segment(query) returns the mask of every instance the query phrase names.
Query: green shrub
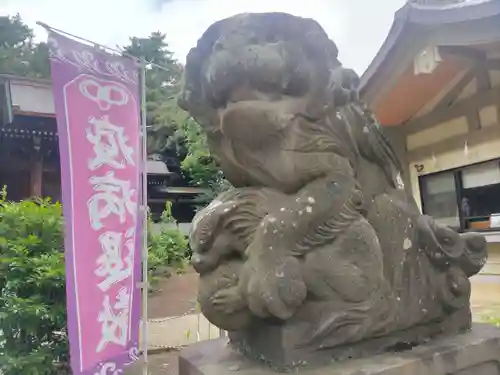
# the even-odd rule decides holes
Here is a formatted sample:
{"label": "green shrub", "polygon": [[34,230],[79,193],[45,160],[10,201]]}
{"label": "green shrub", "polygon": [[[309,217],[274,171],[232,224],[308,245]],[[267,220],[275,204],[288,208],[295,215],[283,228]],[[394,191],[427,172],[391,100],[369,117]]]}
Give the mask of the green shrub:
{"label": "green shrub", "polygon": [[[0,375],[30,375],[69,374],[68,363],[68,347],[66,323],[65,273],[63,243],[63,222],[61,205],[47,200],[7,202],[4,191],[0,195]],[[165,229],[158,235],[149,235],[148,270],[153,280],[166,274],[161,272],[166,267],[178,267],[182,265],[187,253],[187,239],[177,229]],[[171,220],[170,210],[164,214],[164,220]]]}
{"label": "green shrub", "polygon": [[489,317],[485,317],[484,320],[486,322],[495,325],[495,326],[500,328],[500,317],[496,317],[488,316]]}
{"label": "green shrub", "polygon": [[[171,213],[171,202],[167,202],[166,206],[161,219],[160,223],[162,227],[160,231],[157,235],[153,235],[151,230],[148,231],[149,235],[148,258],[148,275],[150,284],[154,291],[157,282],[161,279],[169,276],[172,269],[177,270],[182,270],[186,262],[190,255],[187,237],[176,228],[176,223]],[[147,222],[151,225],[151,219]]]}
{"label": "green shrub", "polygon": [[49,200],[31,201],[23,201],[19,203],[6,202],[2,199],[0,203],[0,325],[0,369],[4,375],[34,375],[65,374],[69,373],[65,366],[68,361],[68,345],[66,333],[65,278],[63,243],[62,211],[60,204],[52,204]]}

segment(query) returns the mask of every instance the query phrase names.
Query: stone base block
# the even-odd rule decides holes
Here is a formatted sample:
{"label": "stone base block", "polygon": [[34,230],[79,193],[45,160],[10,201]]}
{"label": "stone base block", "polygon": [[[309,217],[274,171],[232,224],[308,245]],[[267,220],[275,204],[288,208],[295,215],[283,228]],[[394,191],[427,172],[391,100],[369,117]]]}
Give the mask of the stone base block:
{"label": "stone base block", "polygon": [[[388,352],[383,354],[366,358],[346,361],[316,364],[306,364],[293,370],[303,375],[435,375],[500,375],[500,329],[487,324],[474,324],[471,330],[467,333],[436,339],[424,345],[420,345],[408,350]],[[179,360],[179,375],[269,375],[277,372],[259,363],[249,360],[231,348],[226,338],[197,343],[185,349],[181,354]]]}
{"label": "stone base block", "polygon": [[314,329],[314,325],[309,322],[307,317],[294,317],[285,324],[274,324],[270,322],[259,322],[246,331],[229,334],[232,346],[247,357],[254,360],[265,363],[270,367],[280,371],[293,370],[299,365],[305,363],[313,363],[317,365],[329,365],[333,360],[338,361],[370,357],[395,349],[410,348],[427,342],[432,338],[448,335],[454,335],[468,331],[471,326],[472,321],[470,309],[467,307],[447,316],[444,320],[440,319],[426,324],[414,326],[404,330],[391,332],[382,336],[366,339],[358,342],[339,345],[335,343],[338,338],[333,333],[330,338],[323,337],[322,344],[329,344],[323,349],[305,340]]}

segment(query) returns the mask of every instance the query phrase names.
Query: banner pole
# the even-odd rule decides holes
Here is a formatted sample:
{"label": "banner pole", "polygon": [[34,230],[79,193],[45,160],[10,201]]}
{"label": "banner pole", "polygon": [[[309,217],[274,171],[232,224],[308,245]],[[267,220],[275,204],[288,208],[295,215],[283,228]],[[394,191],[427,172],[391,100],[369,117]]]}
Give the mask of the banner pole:
{"label": "banner pole", "polygon": [[142,273],[143,277],[142,288],[142,329],[143,357],[144,361],[143,366],[143,375],[148,375],[148,337],[147,333],[148,327],[148,294],[149,290],[148,277],[148,226],[147,191],[147,124],[146,95],[146,60],[142,56],[140,62],[141,94],[141,138],[142,180],[142,215],[143,220],[142,227]]}
{"label": "banner pole", "polygon": [[[96,47],[102,48],[106,50],[111,51],[120,55],[126,56],[137,61],[141,60],[130,54],[125,52],[121,47],[117,46],[117,48],[113,48],[96,42],[73,34],[63,30],[52,27],[41,21],[37,21],[36,24],[42,27],[48,31],[54,31],[65,35],[72,38],[86,43]],[[159,69],[170,73],[170,69],[167,68],[149,61],[145,60],[146,64],[149,64]]]}

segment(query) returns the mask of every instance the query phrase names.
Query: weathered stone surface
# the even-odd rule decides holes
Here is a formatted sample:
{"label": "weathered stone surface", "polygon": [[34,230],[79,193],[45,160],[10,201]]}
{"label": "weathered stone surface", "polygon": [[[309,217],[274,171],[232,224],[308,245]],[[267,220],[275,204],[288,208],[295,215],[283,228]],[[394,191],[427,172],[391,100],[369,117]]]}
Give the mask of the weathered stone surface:
{"label": "weathered stone surface", "polygon": [[418,344],[440,333],[453,334],[470,328],[470,277],[479,271],[486,261],[486,243],[483,236],[472,233],[461,235],[422,214],[404,186],[401,166],[382,130],[367,108],[357,99],[358,78],[353,71],[343,68],[337,58],[337,48],[315,21],[280,13],[243,14],[217,22],[208,29],[187,57],[184,91],[179,102],[204,127],[211,150],[234,189],[220,195],[194,218],[190,239],[194,266],[201,278],[199,301],[203,312],[210,321],[231,333],[232,342],[248,355],[279,368],[289,367],[327,350],[337,359],[369,355],[386,349],[400,342]]}
{"label": "weathered stone surface", "polygon": [[[464,334],[437,339],[429,343],[418,346],[408,350],[387,353],[366,358],[344,361],[332,361],[307,366],[300,371],[300,375],[436,375],[500,375],[500,330],[492,326],[483,324],[478,324],[473,326],[472,330]],[[181,354],[179,360],[179,375],[271,375],[274,371],[261,364],[247,359],[227,345],[227,340],[222,339],[202,342],[185,349]]]}

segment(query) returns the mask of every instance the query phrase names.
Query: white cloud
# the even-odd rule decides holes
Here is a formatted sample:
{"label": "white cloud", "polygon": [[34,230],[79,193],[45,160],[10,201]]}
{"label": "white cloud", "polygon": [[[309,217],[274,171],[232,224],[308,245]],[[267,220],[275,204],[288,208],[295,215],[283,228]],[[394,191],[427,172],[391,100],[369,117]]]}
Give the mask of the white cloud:
{"label": "white cloud", "polygon": [[111,47],[117,44],[126,44],[129,36],[145,36],[157,30],[167,33],[168,41],[177,58],[183,61],[187,53],[207,27],[217,20],[242,12],[261,12],[280,11],[317,20],[339,47],[341,60],[345,66],[353,67],[358,73],[362,73],[377,52],[391,25],[395,11],[404,4],[404,0],[386,0],[382,1],[364,0],[310,0],[304,1],[274,0],[169,0],[160,5],[162,0],[1,0],[0,15],[12,15],[18,12],[29,25],[35,28],[38,38],[46,38],[43,29],[35,26],[35,21],[41,21],[60,29]]}

